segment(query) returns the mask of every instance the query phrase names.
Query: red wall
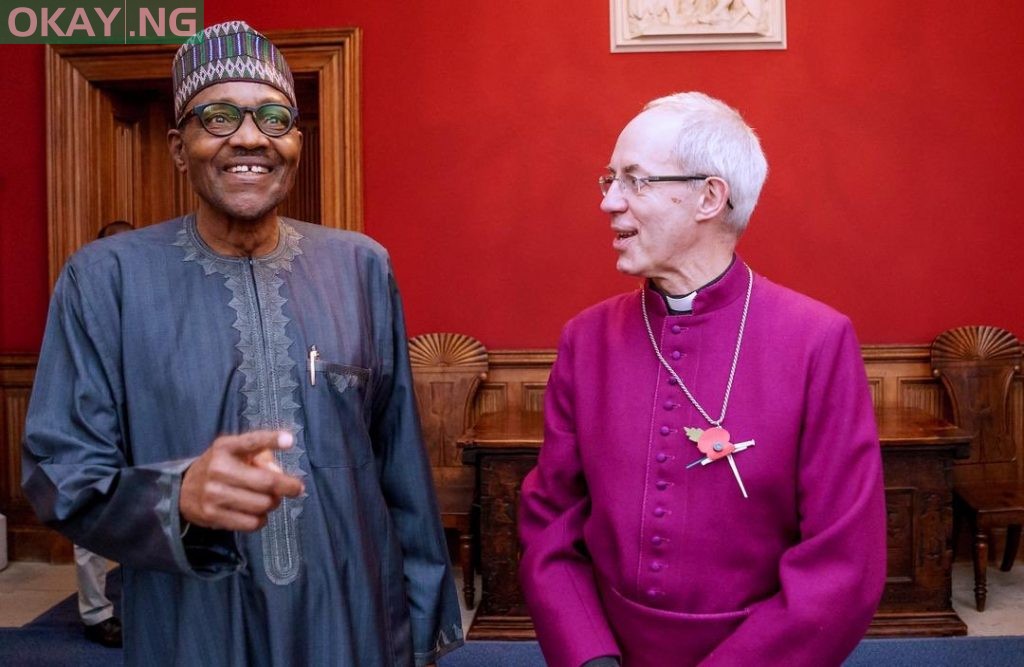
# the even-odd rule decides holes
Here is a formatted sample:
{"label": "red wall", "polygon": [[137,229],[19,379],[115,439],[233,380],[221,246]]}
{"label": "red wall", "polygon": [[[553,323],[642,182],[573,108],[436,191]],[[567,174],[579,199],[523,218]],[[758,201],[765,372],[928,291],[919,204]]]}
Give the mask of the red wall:
{"label": "red wall", "polygon": [[[279,2],[206,2],[207,23],[241,16],[259,29],[355,25],[364,29],[363,108],[366,231],[390,248],[406,302],[411,334],[447,329],[472,334],[492,348],[553,348],[562,323],[583,307],[636,284],[616,273],[607,218],[599,212],[596,180],[624,123],[650,98],[679,90],[704,90],[738,107],[760,134],[771,166],[769,180],[740,251],[756,270],[850,314],[864,343],[925,343],[947,327],[993,323],[1024,337],[1024,265],[1020,261],[1021,217],[1015,197],[1024,168],[1024,2],[996,3],[788,2],[788,50],[770,51],[633,54],[610,54],[606,1],[344,3],[319,9],[315,19],[294,11],[281,14]],[[0,168],[4,219],[0,231],[0,352],[37,351],[44,323],[46,291],[44,88],[42,47],[1,46],[6,149]]]}

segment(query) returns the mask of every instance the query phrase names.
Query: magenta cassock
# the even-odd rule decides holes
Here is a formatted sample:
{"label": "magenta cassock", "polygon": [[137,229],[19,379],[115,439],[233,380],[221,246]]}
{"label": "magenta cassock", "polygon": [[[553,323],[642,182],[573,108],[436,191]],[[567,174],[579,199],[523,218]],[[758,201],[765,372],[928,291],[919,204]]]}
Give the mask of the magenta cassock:
{"label": "magenta cassock", "polygon": [[[577,667],[594,656],[619,655],[626,666],[713,665],[840,665],[864,635],[882,594],[886,566],[884,498],[878,437],[860,349],[850,320],[830,308],[755,274],[746,327],[724,426],[734,443],[754,439],[755,445],[732,455],[749,497],[744,499],[727,459],[686,468],[702,456],[684,429],[711,428],[655,357],[642,319],[639,290],[612,298],[584,311],[566,325],[547,389],[545,437],[537,468],[523,482],[519,523],[524,549],[519,576],[545,657],[551,667]],[[725,275],[699,292],[690,315],[669,315],[660,296],[648,288],[647,300],[653,333],[666,359],[712,418],[720,415],[748,285],[748,267],[737,257]]]}

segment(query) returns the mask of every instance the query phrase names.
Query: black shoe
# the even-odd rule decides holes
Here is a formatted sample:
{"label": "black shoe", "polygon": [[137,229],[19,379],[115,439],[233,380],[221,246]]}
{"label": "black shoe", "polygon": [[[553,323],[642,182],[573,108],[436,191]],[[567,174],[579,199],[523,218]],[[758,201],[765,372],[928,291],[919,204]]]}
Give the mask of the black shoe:
{"label": "black shoe", "polygon": [[94,625],[85,625],[84,630],[85,636],[88,640],[110,648],[121,648],[123,644],[122,635],[122,625],[120,620],[116,617],[111,617]]}

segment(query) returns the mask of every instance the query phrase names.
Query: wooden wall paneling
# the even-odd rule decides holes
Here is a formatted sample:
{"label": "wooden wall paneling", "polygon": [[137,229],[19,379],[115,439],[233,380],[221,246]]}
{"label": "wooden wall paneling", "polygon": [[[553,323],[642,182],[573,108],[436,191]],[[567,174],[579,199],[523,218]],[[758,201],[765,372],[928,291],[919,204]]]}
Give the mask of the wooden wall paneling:
{"label": "wooden wall paneling", "polygon": [[523,382],[522,387],[523,410],[533,412],[543,412],[545,391],[546,391],[546,383]]}
{"label": "wooden wall paneling", "polygon": [[948,401],[941,385],[929,377],[904,377],[899,379],[899,391],[898,398],[900,406],[918,408],[934,416],[948,419]]}
{"label": "wooden wall paneling", "polygon": [[[124,183],[121,173],[124,167],[117,162],[124,155],[130,156],[133,152],[131,147],[119,145],[118,128],[119,123],[115,117],[114,105],[105,94],[94,94],[90,94],[93,108],[90,115],[96,122],[95,150],[91,156],[93,163],[91,180],[93,185],[89,190],[91,204],[89,221],[92,228],[97,230],[105,222],[122,216],[115,212],[123,203],[131,201],[131,191],[124,191]],[[129,132],[125,139],[130,142],[133,138]],[[95,238],[94,232],[87,240]]]}
{"label": "wooden wall paneling", "polygon": [[[951,407],[940,382],[932,375],[928,345],[869,345],[862,346],[869,386],[875,407],[900,407],[917,408],[947,421],[951,419]],[[533,351],[491,351],[492,369],[489,381],[479,395],[474,411],[476,415],[497,411],[527,409],[542,409],[543,388],[555,356],[553,350]],[[1019,374],[1015,379],[1011,402],[1014,436],[1019,443],[1024,439],[1024,382]],[[905,544],[907,555],[924,553],[921,546],[912,542],[913,535],[920,532],[921,527],[905,526],[907,533],[893,533],[890,537],[911,540]],[[992,553],[1001,553],[1003,533],[998,531],[994,536]],[[898,487],[886,489],[890,502],[898,502],[900,498]],[[968,554],[965,541],[956,553]],[[932,498],[934,494],[924,493],[910,497]],[[958,470],[965,462],[957,461],[955,466]],[[1017,460],[1015,465],[1024,466],[1024,461]]]}
{"label": "wooden wall paneling", "polygon": [[[91,106],[88,102],[90,88],[87,81],[69,61],[53,57],[54,52],[48,49],[46,63],[47,89],[47,117],[54,120],[48,125],[47,140],[47,162],[50,284],[55,283],[57,272],[69,254],[89,240],[82,233],[82,220],[87,219],[89,208],[87,179],[77,176],[82,171],[81,161],[94,154],[91,144],[91,133],[85,131],[92,123],[89,113]],[[79,122],[72,122],[64,113],[72,110],[82,117]]]}
{"label": "wooden wall paneling", "polygon": [[[102,197],[100,213],[94,223],[97,228],[115,219],[127,220],[138,227],[165,218],[174,208],[168,187],[172,182],[172,170],[166,146],[166,129],[170,121],[167,106],[171,104],[169,92],[162,95],[150,90],[123,92],[112,89],[100,95],[101,105],[96,115],[102,122],[103,129],[98,133],[99,142],[107,139],[107,125],[111,123],[112,149],[101,148],[97,152],[97,173],[110,173],[101,177],[108,181],[112,196]],[[162,187],[138,187],[140,183],[160,183]],[[158,164],[161,168],[156,171],[150,167]],[[103,185],[96,191],[104,193]]]}
{"label": "wooden wall paneling", "polygon": [[[50,559],[49,547],[40,547],[38,540],[26,543],[29,533],[42,531],[28,507],[20,497],[20,468],[16,463],[20,454],[20,434],[23,428],[23,410],[36,358],[30,356],[8,357],[0,363],[0,391],[4,392],[4,421],[0,454],[6,473],[0,483],[0,506],[9,517],[12,533],[19,530],[15,539],[28,549],[13,555],[19,559]],[[876,406],[917,407],[948,420],[949,408],[938,380],[931,375],[927,345],[909,346],[866,346],[862,348],[869,382]],[[541,409],[545,385],[555,356],[554,350],[496,350],[489,353],[490,371],[473,404],[471,419],[475,421],[481,413]],[[1024,379],[1018,374],[1014,378],[1010,401],[1012,432],[1016,442],[1024,442]],[[913,540],[914,529],[899,522],[899,488],[890,488],[890,540]],[[1012,462],[1024,471],[1024,462],[1018,459]],[[1000,543],[993,543],[993,553],[999,553]],[[960,555],[970,553],[961,549]]]}
{"label": "wooden wall paneling", "polygon": [[885,394],[884,389],[884,382],[882,378],[878,377],[869,377],[868,380],[869,390],[871,394],[872,404],[876,409],[883,405],[884,405]]}
{"label": "wooden wall paneling", "polygon": [[317,77],[307,74],[295,76],[295,90],[297,102],[300,113],[297,125],[302,134],[302,153],[293,188],[279,208],[281,215],[304,221],[319,223],[323,218],[320,195],[321,185],[321,158],[319,120],[319,83]]}
{"label": "wooden wall paneling", "polygon": [[507,393],[508,387],[507,382],[483,382],[474,403],[472,415],[473,422],[482,414],[497,412],[504,412],[508,403]]}
{"label": "wooden wall paneling", "polygon": [[511,412],[526,411],[541,411],[543,407],[543,396],[550,369],[556,356],[553,350],[491,350],[489,359],[490,369],[487,381],[482,386],[473,409],[473,420],[485,413],[507,411]]}
{"label": "wooden wall paneling", "polygon": [[139,140],[138,123],[115,118],[114,137],[115,148],[114,152],[115,156],[114,164],[121,166],[113,174],[115,180],[114,197],[109,204],[113,209],[108,216],[104,216],[101,222],[117,219],[136,221],[133,183],[138,179],[139,168]]}
{"label": "wooden wall paneling", "polygon": [[[927,345],[871,345],[862,347],[870,391],[876,407],[907,407],[918,408],[943,419],[950,419],[950,408],[941,384],[932,376]],[[556,356],[554,350],[491,350],[491,371],[478,396],[474,410],[474,416],[488,412],[526,410],[541,410],[543,406],[543,394],[550,368]],[[1013,396],[1014,432],[1018,438],[1024,437],[1024,384],[1019,376],[1015,381],[1016,392]]]}
{"label": "wooden wall paneling", "polygon": [[910,407],[904,403],[905,397],[901,392],[901,384],[908,379],[920,379],[933,384],[930,368],[928,362],[927,348],[919,346],[876,345],[862,347],[862,353],[864,357],[867,374],[875,407]]}
{"label": "wooden wall paneling", "polygon": [[133,187],[133,208],[131,221],[138,226],[161,220],[179,210],[195,210],[199,199],[192,193],[187,181],[174,167],[170,159],[166,136],[167,128],[172,121],[171,117],[173,102],[170,98],[154,94],[154,100],[145,106],[138,121],[134,150],[138,160],[138,169],[132,176],[132,183],[160,184],[160,187]]}
{"label": "wooden wall paneling", "polygon": [[[33,356],[2,355],[0,359],[0,432],[4,443],[20,443],[24,432],[25,415],[33,377],[36,360]],[[6,515],[20,496],[20,447],[5,447],[4,452],[2,473],[0,473],[0,507]]]}
{"label": "wooden wall paneling", "polygon": [[303,136],[303,150],[299,168],[293,188],[279,209],[282,215],[303,221],[315,222],[319,224],[322,218],[319,195],[320,172],[319,167],[320,155],[318,126],[315,119],[307,123],[302,123],[301,129]]}
{"label": "wooden wall paneling", "polygon": [[0,355],[0,463],[3,472],[0,476],[0,511],[8,518],[8,547],[10,560],[25,560],[55,562],[68,562],[71,557],[71,546],[69,541],[41,524],[21,491],[21,442],[23,438],[28,405],[37,359],[34,355]]}

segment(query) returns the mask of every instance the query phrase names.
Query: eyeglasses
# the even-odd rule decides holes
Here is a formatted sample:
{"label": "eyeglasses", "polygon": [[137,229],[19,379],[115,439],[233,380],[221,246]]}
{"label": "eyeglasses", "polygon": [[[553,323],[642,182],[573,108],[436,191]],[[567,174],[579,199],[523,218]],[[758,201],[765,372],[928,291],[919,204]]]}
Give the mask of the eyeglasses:
{"label": "eyeglasses", "polygon": [[[620,176],[614,176],[610,174],[606,174],[599,177],[598,182],[602,196],[606,196],[611,188],[613,182],[618,181],[622,189],[628,194],[637,195],[651,183],[660,182],[686,182],[707,180],[713,176],[700,174],[696,175],[639,176],[632,174],[624,174]],[[727,200],[728,208],[733,209],[732,200]]]}
{"label": "eyeglasses", "polygon": [[214,136],[225,137],[232,135],[241,127],[246,113],[251,113],[256,126],[261,132],[270,137],[280,137],[286,134],[293,128],[298,117],[298,109],[277,103],[264,104],[257,107],[238,106],[227,102],[214,102],[196,105],[187,112],[178,123],[179,129],[193,116],[197,117],[205,130]]}

